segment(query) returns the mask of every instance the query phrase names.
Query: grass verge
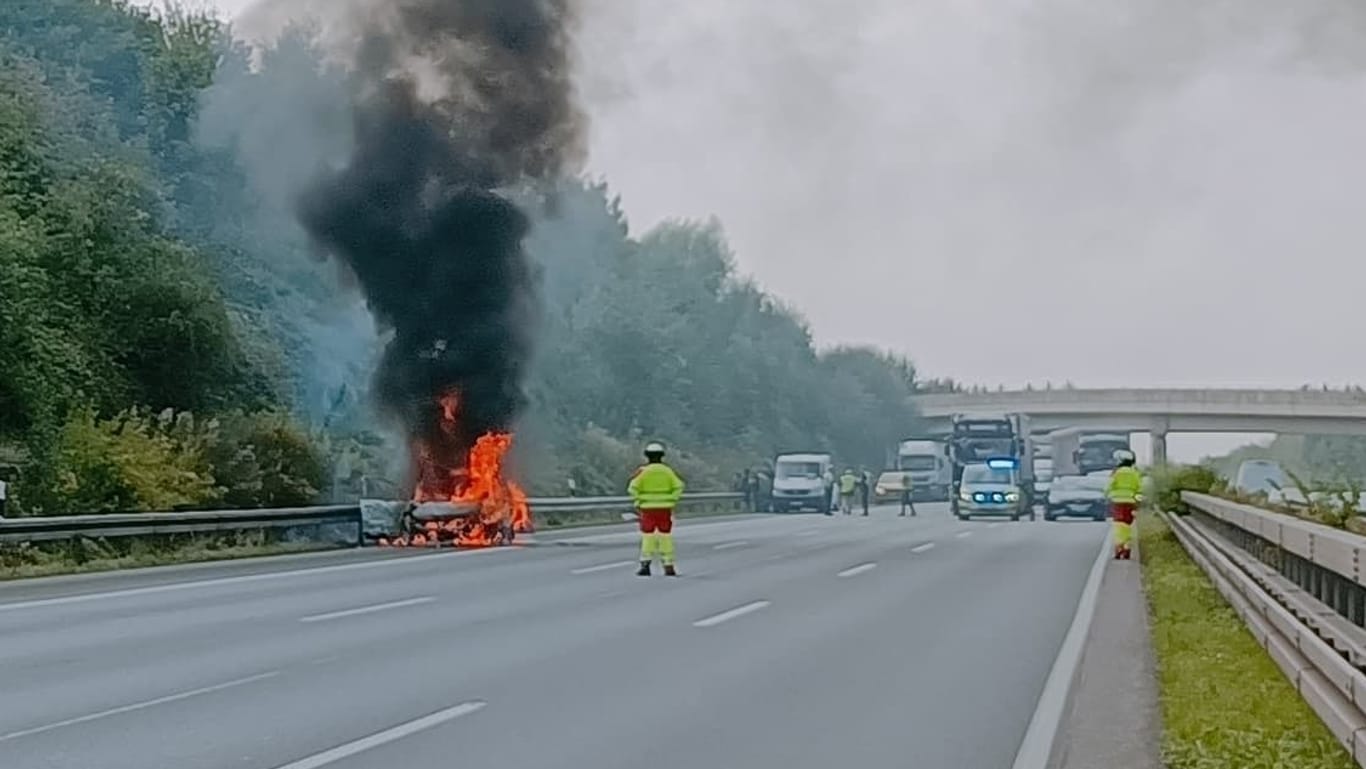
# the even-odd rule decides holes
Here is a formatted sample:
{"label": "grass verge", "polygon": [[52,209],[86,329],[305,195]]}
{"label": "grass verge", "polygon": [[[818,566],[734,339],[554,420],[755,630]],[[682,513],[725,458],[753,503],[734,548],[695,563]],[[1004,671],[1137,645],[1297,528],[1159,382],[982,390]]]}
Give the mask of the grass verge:
{"label": "grass verge", "polygon": [[1157,515],[1145,514],[1137,528],[1158,671],[1164,731],[1162,757],[1168,769],[1355,769],[1356,765],[1300,696],[1205,575],[1186,553],[1167,525]]}

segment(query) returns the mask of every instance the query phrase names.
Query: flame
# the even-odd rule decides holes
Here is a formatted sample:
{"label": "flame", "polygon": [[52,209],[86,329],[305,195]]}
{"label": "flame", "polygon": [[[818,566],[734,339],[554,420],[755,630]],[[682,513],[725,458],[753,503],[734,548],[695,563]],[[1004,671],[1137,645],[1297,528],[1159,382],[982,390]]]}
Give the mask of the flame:
{"label": "flame", "polygon": [[[509,543],[514,533],[530,532],[533,528],[526,494],[522,488],[504,475],[504,462],[513,440],[511,433],[489,433],[479,437],[462,464],[454,467],[443,466],[429,446],[418,444],[413,455],[419,473],[413,500],[418,503],[447,501],[475,509],[471,515],[444,521],[426,521],[419,530],[383,543],[391,546],[438,547],[444,544],[466,547],[481,547]],[[448,393],[439,399],[442,429],[449,434],[454,434],[459,413],[459,396],[455,393]]]}

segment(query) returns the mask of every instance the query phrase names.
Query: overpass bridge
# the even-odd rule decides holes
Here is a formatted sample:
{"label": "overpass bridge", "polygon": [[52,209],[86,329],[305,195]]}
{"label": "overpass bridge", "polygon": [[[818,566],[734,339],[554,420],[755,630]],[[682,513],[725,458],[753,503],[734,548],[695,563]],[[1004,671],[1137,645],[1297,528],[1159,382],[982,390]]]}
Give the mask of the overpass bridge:
{"label": "overpass bridge", "polygon": [[948,432],[950,415],[985,416],[1004,413],[1026,413],[1038,432],[1072,427],[1091,427],[1133,432],[1151,433],[1155,462],[1166,457],[1166,437],[1169,432],[1222,432],[1366,435],[1366,392],[1344,391],[1225,389],[1062,389],[928,394],[912,398],[931,433]]}

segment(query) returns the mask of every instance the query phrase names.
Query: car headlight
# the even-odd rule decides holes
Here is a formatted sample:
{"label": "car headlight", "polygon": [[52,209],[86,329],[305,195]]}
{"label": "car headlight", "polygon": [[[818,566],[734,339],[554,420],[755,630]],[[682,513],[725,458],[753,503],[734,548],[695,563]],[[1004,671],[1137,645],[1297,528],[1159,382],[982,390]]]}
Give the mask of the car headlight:
{"label": "car headlight", "polygon": [[966,491],[962,491],[959,495],[960,501],[971,501],[972,497],[971,493]]}
{"label": "car headlight", "polygon": [[1009,492],[1004,496],[1008,502],[1015,502],[1019,501],[1020,497],[1019,493],[1015,492]]}

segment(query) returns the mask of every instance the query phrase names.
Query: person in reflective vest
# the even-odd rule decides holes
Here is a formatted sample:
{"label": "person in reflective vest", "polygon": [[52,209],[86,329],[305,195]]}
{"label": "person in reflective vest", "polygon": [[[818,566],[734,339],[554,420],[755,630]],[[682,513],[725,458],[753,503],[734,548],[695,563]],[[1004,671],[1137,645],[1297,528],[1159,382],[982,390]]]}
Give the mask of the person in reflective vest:
{"label": "person in reflective vest", "polygon": [[1127,450],[1115,451],[1117,466],[1113,472],[1107,490],[1107,497],[1111,505],[1114,539],[1114,555],[1116,559],[1129,559],[1135,511],[1142,498],[1142,476],[1135,466],[1136,459],[1133,453]]}
{"label": "person in reflective vest", "polygon": [[672,537],[672,518],[673,512],[683,493],[684,483],[672,468],[663,462],[665,447],[657,442],[652,442],[645,447],[646,464],[637,469],[628,484],[628,492],[637,511],[641,533],[641,564],[637,576],[650,576],[652,560],[658,555],[667,576],[676,576],[674,543]]}
{"label": "person in reflective vest", "polygon": [[839,479],[840,509],[844,515],[851,515],[853,507],[853,498],[857,489],[858,477],[854,472],[852,468],[847,468]]}

